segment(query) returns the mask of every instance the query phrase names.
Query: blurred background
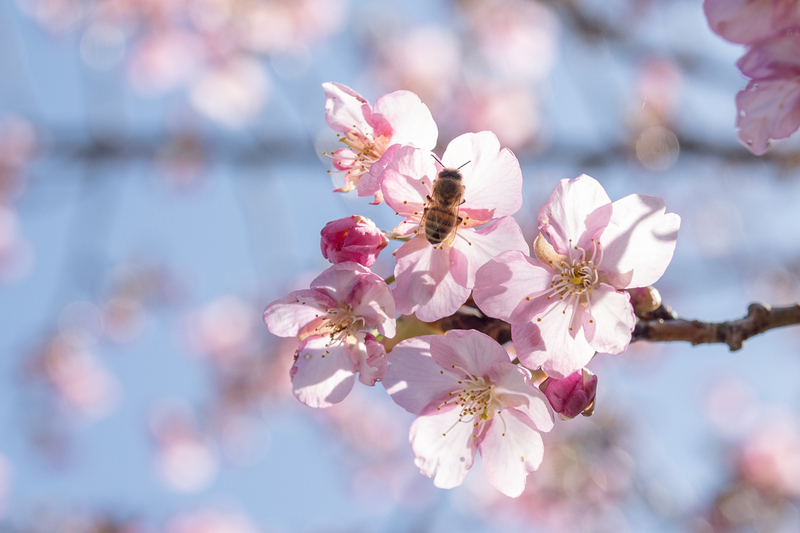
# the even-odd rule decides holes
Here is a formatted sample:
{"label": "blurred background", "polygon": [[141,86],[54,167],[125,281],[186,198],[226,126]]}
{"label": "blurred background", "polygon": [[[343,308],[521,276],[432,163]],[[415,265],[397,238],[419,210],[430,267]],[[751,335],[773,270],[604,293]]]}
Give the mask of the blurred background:
{"label": "blurred background", "polygon": [[[12,0],[0,4],[0,533],[185,533],[534,531],[539,532],[800,531],[800,328],[784,328],[750,340],[742,351],[730,354],[726,347],[636,343],[622,356],[598,355],[589,366],[600,378],[595,416],[559,423],[545,438],[545,460],[521,498],[510,500],[488,485],[477,462],[461,487],[444,492],[418,473],[407,439],[412,417],[391,402],[382,387],[357,387],[344,402],[328,410],[311,410],[292,398],[288,373],[296,344],[270,335],[260,320],[265,304],[307,284],[328,266],[319,251],[319,231],[329,220],[360,213],[388,230],[399,221],[387,206],[369,206],[369,198],[331,193],[342,181],[322,152],[337,148],[335,133],[325,125],[322,81],[344,82],[370,100],[397,89],[411,89],[429,106],[440,128],[439,154],[452,138],[464,132],[490,129],[519,157],[523,170],[525,203],[516,216],[530,242],[536,235],[536,214],[558,180],[587,173],[600,180],[613,200],[634,193],[661,196],[683,222],[674,261],[656,287],[681,317],[716,321],[741,317],[753,300],[781,306],[800,301],[800,136],[781,142],[759,159],[736,140],[734,95],[747,84],[734,64],[745,51],[710,32],[699,0],[413,0],[400,3],[363,0]],[[372,269],[386,278],[394,270],[389,248]]]}

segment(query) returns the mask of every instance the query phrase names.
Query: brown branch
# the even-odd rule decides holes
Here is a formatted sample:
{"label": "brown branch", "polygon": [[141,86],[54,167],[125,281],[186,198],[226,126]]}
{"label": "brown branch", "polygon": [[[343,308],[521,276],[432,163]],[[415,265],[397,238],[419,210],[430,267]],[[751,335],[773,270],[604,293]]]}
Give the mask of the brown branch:
{"label": "brown branch", "polygon": [[723,343],[728,345],[731,351],[736,351],[742,348],[745,340],[769,330],[786,326],[800,324],[800,304],[786,307],[772,308],[766,304],[754,303],[749,306],[747,315],[740,319],[717,323],[696,320],[672,319],[639,320],[633,334],[633,341],[640,340],[655,342],[687,341],[693,345],[704,344]]}
{"label": "brown branch", "polygon": [[[721,343],[728,345],[732,352],[742,348],[745,340],[769,330],[787,326],[800,324],[800,303],[792,306],[772,308],[766,304],[754,303],[749,306],[747,315],[740,319],[719,323],[680,319],[668,306],[663,305],[643,318],[639,319],[633,333],[632,341],[664,342],[685,341],[693,345]],[[473,313],[460,312],[435,322],[434,326],[443,332],[452,329],[474,329],[487,334],[501,343],[511,340],[510,325],[502,320],[487,317],[477,311]],[[469,306],[475,306],[468,301]]]}

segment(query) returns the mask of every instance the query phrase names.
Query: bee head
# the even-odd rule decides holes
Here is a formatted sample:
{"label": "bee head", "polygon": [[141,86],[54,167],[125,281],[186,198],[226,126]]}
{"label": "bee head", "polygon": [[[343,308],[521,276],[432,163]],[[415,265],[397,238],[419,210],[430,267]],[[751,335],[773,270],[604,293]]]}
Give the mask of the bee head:
{"label": "bee head", "polygon": [[452,180],[461,181],[462,177],[461,173],[457,169],[443,168],[438,174],[438,179],[448,179]]}

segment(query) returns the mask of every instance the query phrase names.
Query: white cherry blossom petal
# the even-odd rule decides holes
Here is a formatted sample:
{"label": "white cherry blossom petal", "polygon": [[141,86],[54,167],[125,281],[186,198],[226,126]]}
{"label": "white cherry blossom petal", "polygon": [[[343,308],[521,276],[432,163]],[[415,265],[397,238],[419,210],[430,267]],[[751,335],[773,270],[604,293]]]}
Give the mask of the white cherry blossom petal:
{"label": "white cherry blossom petal", "polygon": [[429,150],[435,147],[438,137],[438,129],[429,109],[420,99],[417,95],[410,91],[401,90],[383,96],[377,99],[373,108],[373,112],[382,115],[391,126],[392,130],[392,143],[398,143],[404,145],[411,145]]}
{"label": "white cherry blossom petal", "polygon": [[472,467],[477,450],[477,439],[473,438],[473,429],[472,424],[459,421],[459,409],[454,406],[447,406],[435,414],[417,417],[410,427],[410,442],[415,455],[415,463],[423,475],[434,478],[434,486],[441,488],[451,488],[461,485],[468,471]]}
{"label": "white cherry blossom petal", "polygon": [[495,416],[489,424],[479,445],[483,468],[488,480],[494,487],[507,496],[514,497],[521,495],[525,487],[527,475],[538,469],[542,462],[544,454],[544,448],[541,436],[533,427],[526,415],[511,408]]}
{"label": "white cherry blossom petal", "polygon": [[522,173],[517,159],[509,149],[501,149],[499,141],[494,133],[487,131],[476,133],[466,133],[452,140],[445,151],[441,162],[448,168],[459,168],[463,178],[462,182],[465,187],[463,210],[482,211],[492,215],[482,221],[515,214],[522,205]]}
{"label": "white cherry blossom petal", "polygon": [[590,248],[592,239],[600,235],[612,216],[612,207],[610,199],[601,185],[593,178],[585,174],[571,180],[564,179],[555,187],[550,197],[538,213],[539,228],[549,239],[553,247],[559,254],[566,255],[570,246],[578,246],[585,249]]}
{"label": "white cherry blossom petal", "polygon": [[445,373],[430,355],[430,342],[434,335],[428,335],[405,340],[397,344],[387,356],[390,364],[382,383],[394,402],[413,414],[421,414],[428,405],[440,398],[444,397],[456,387],[456,379],[451,373]]}
{"label": "white cherry blossom petal", "polygon": [[507,351],[492,338],[474,330],[450,330],[443,336],[435,336],[430,339],[430,348],[433,359],[440,367],[463,377],[465,371],[468,375],[477,376],[485,376],[496,362],[510,363],[511,359]]}
{"label": "white cherry blossom petal", "polygon": [[478,306],[486,315],[515,324],[529,322],[536,315],[544,311],[549,304],[548,300],[538,297],[549,292],[554,273],[536,260],[517,250],[511,250],[498,255],[480,268],[477,273],[473,294],[473,298]]}
{"label": "white cherry blossom petal", "polygon": [[627,293],[619,292],[609,285],[601,284],[596,290],[593,296],[591,313],[587,312],[583,315],[582,320],[586,338],[593,349],[598,352],[613,354],[619,354],[626,350],[630,343],[632,334],[636,321],[633,307],[630,303],[630,297]]}
{"label": "white cherry blossom petal", "polygon": [[346,342],[333,346],[328,346],[328,337],[314,336],[305,340],[298,349],[297,358],[291,371],[293,393],[298,400],[310,407],[319,408],[329,407],[343,400],[350,392],[355,381],[355,370]]}
{"label": "white cherry blossom petal", "polygon": [[605,274],[610,283],[618,288],[646,287],[653,284],[663,275],[672,258],[680,225],[680,217],[672,213],[666,214],[664,201],[660,198],[634,194],[613,202],[613,213],[611,219],[600,240],[602,252],[602,261],[599,267]]}

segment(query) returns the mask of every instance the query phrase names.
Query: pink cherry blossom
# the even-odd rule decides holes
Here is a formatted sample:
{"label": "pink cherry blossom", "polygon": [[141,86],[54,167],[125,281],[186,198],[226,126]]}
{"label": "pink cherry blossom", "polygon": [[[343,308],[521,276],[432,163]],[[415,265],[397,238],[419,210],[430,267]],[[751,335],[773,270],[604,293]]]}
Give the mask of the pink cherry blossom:
{"label": "pink cherry blossom", "polygon": [[334,168],[345,173],[345,184],[336,192],[346,192],[357,188],[359,196],[375,195],[375,203],[381,203],[381,174],[387,162],[378,163],[385,157],[388,161],[396,149],[388,150],[394,146],[414,146],[431,150],[435,146],[438,136],[438,130],[429,110],[415,94],[409,91],[397,91],[380,97],[373,106],[352,89],[341,84],[328,82],[322,85],[326,95],[326,120],[331,128],[343,134],[339,139],[347,146],[332,153]]}
{"label": "pink cherry blossom", "polygon": [[790,137],[800,126],[800,59],[800,37],[796,34],[800,26],[800,2],[792,0],[705,0],[704,7],[711,28],[722,37],[733,42],[750,45],[749,51],[736,64],[750,80],[746,88],[737,94],[736,99],[738,114],[736,123],[739,138],[755,155],[762,155],[769,149],[770,141]]}
{"label": "pink cherry blossom", "polygon": [[739,113],[736,124],[739,129],[739,138],[754,154],[761,155],[768,150],[771,139],[787,138],[800,127],[800,35],[790,33],[757,43],[737,63],[742,73],[752,79],[745,89],[739,92],[736,97],[736,102]]}
{"label": "pink cherry blossom", "polygon": [[410,442],[415,455],[415,463],[424,475],[434,478],[434,485],[441,488],[451,488],[461,484],[472,465],[477,453],[481,454],[483,467],[489,482],[507,496],[518,497],[524,489],[527,475],[538,468],[543,458],[543,443],[539,432],[546,432],[553,428],[553,413],[544,396],[532,383],[527,370],[511,363],[509,355],[503,347],[485,334],[472,330],[450,330],[445,336],[432,335],[413,338],[400,342],[390,353],[384,386],[397,404],[419,417],[411,425]]}
{"label": "pink cherry blossom", "polygon": [[711,29],[720,36],[732,42],[743,44],[751,44],[774,35],[792,26],[800,24],[800,3],[794,0],[705,0],[703,7]]}
{"label": "pink cherry blossom", "polygon": [[294,366],[290,372],[293,382],[293,392],[300,401],[312,407],[326,407],[343,400],[353,386],[355,373],[359,373],[361,382],[370,386],[382,378],[386,368],[384,348],[368,332],[375,330],[386,338],[395,336],[395,308],[391,293],[384,280],[356,262],[344,262],[332,266],[312,282],[310,289],[297,291],[268,305],[263,314],[264,322],[273,334],[283,337],[298,336],[302,341],[298,349]]}
{"label": "pink cherry blossom", "polygon": [[398,310],[404,314],[414,313],[422,321],[433,321],[452,314],[468,299],[478,268],[499,253],[510,249],[527,251],[528,247],[516,222],[510,216],[521,207],[522,176],[518,161],[510,150],[501,148],[497,137],[491,132],[462,134],[449,144],[441,160],[445,168],[460,169],[464,191],[458,211],[459,221],[455,236],[435,245],[428,240],[421,222],[433,192],[433,186],[441,167],[429,151],[410,147],[401,147],[385,171],[382,189],[388,205],[405,218],[394,230],[399,237],[411,239],[396,251],[397,264],[395,269],[396,287],[393,292]]}
{"label": "pink cherry blossom", "polygon": [[388,239],[378,227],[369,219],[365,217],[355,215],[350,217],[339,219],[328,223],[321,232],[321,249],[324,257],[334,263],[353,261],[368,267],[374,264],[380,251],[388,245]]}
{"label": "pink cherry blossom", "polygon": [[549,375],[563,379],[586,365],[595,352],[620,353],[627,348],[636,321],[628,293],[617,290],[651,285],[662,275],[671,260],[680,223],[678,215],[665,213],[663,199],[639,195],[631,195],[612,203],[599,183],[589,176],[583,175],[573,180],[562,180],[539,212],[539,227],[542,233],[535,243],[537,260],[513,250],[500,254],[479,270],[473,295],[478,306],[487,315],[505,320],[512,324],[512,336],[519,359],[530,368],[541,367]]}
{"label": "pink cherry blossom", "polygon": [[553,409],[557,413],[564,419],[570,419],[582,414],[589,416],[593,413],[598,378],[589,369],[583,368],[564,379],[546,378],[539,386],[540,390],[544,393]]}

